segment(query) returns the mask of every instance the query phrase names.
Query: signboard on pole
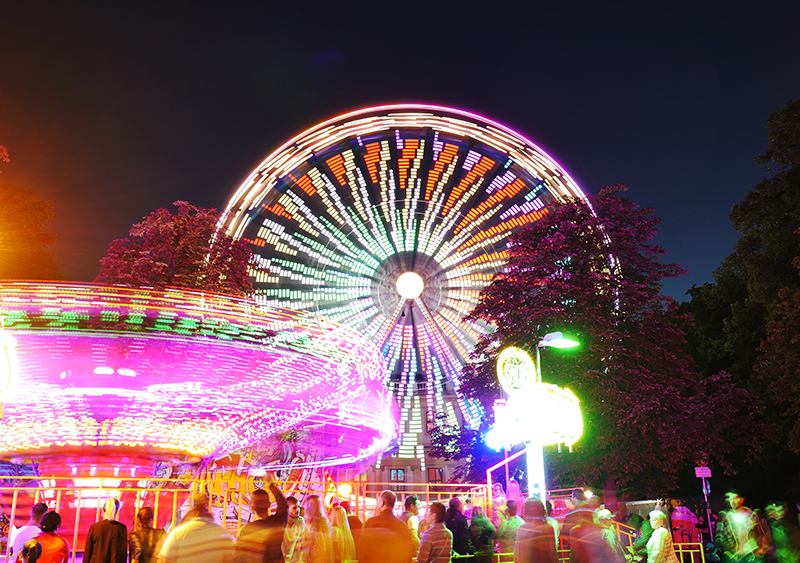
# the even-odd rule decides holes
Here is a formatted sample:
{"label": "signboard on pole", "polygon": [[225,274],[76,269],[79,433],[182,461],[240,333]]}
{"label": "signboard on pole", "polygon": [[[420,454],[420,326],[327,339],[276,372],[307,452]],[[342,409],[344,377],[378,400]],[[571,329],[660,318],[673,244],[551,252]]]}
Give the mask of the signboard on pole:
{"label": "signboard on pole", "polygon": [[705,466],[696,466],[695,469],[695,474],[697,478],[709,478],[712,476],[710,467]]}

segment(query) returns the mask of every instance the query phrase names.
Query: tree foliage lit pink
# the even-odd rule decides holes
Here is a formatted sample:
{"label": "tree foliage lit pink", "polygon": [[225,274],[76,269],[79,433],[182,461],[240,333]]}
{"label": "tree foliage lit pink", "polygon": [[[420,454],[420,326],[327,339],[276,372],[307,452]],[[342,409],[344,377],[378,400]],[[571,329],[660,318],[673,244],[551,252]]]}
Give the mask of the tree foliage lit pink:
{"label": "tree foliage lit pink", "polygon": [[217,210],[197,207],[183,201],[178,201],[174,203],[177,210],[176,214],[164,208],[155,210],[141,222],[131,226],[129,238],[117,239],[111,242],[106,256],[102,258],[100,272],[95,281],[99,282],[159,288],[174,286],[237,295],[249,294],[252,290],[252,281],[248,273],[249,266],[255,266],[252,252],[246,242],[236,241],[222,233],[215,234],[220,215]]}
{"label": "tree foliage lit pink", "polygon": [[[471,364],[466,367],[467,393],[488,406],[501,395],[495,374],[495,359],[501,347],[513,345],[533,351],[535,345],[546,333],[559,330],[574,333],[583,344],[577,353],[543,352],[543,381],[571,388],[580,399],[586,427],[575,454],[548,455],[550,486],[608,483],[664,492],[675,486],[678,472],[687,469],[700,451],[709,452],[717,464],[731,471],[727,456],[738,439],[757,444],[750,451],[756,457],[766,429],[759,424],[742,424],[758,414],[758,400],[746,390],[732,385],[730,376],[724,372],[704,379],[684,349],[690,318],[679,312],[675,301],[660,294],[662,278],[682,275],[681,266],[659,261],[664,251],[652,242],[659,222],[651,208],[641,208],[624,196],[625,186],[611,186],[588,198],[595,213],[581,200],[567,200],[550,208],[550,213],[513,238],[508,267],[487,287],[471,317],[492,323],[498,330],[479,341]],[[449,430],[442,433],[438,454],[450,457],[469,455],[478,447],[474,435]]]}

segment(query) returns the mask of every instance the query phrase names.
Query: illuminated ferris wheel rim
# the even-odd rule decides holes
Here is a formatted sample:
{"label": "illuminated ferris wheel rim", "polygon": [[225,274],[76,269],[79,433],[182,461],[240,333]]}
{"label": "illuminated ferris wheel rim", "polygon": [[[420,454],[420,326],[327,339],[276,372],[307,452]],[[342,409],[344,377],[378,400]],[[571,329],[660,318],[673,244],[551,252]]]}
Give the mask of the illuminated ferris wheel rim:
{"label": "illuminated ferris wheel rim", "polygon": [[[231,197],[217,227],[238,240],[247,225],[242,216],[257,207],[268,195],[277,182],[309,158],[342,140],[395,128],[406,129],[428,127],[462,137],[467,136],[505,153],[521,155],[519,162],[526,168],[541,171],[537,160],[543,159],[545,164],[564,178],[564,182],[548,186],[561,196],[578,198],[589,204],[583,192],[564,167],[539,146],[520,133],[500,123],[475,113],[453,108],[428,104],[403,103],[373,106],[341,114],[307,129],[280,146],[259,163]],[[501,134],[497,138],[487,135],[487,131]]]}
{"label": "illuminated ferris wheel rim", "polygon": [[[399,387],[391,387],[405,406],[420,374],[425,380],[424,393],[438,412],[444,409],[443,389],[448,382],[456,392],[458,406],[471,426],[480,419],[480,408],[459,395],[461,372],[476,341],[494,328],[464,319],[478,302],[480,291],[507,265],[509,236],[548,214],[547,206],[568,199],[589,202],[563,167],[533,142],[512,129],[471,112],[427,104],[396,104],[370,107],[334,117],[304,131],[274,151],[258,165],[230,199],[217,229],[251,245],[265,272],[251,271],[259,301],[276,306],[310,311],[353,327],[379,346]],[[403,273],[419,276],[414,291],[397,285]]]}

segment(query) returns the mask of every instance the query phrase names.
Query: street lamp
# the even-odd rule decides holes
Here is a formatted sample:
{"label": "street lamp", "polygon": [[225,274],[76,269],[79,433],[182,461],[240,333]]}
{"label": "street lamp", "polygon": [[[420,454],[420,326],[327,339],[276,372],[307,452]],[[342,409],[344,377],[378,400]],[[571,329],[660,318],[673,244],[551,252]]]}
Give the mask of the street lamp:
{"label": "street lamp", "polygon": [[528,497],[539,496],[544,503],[546,499],[546,491],[543,446],[564,443],[571,447],[582,435],[583,423],[578,399],[570,390],[542,382],[539,349],[544,347],[565,348],[577,346],[577,341],[567,338],[559,331],[546,335],[536,346],[536,362],[523,350],[510,346],[500,353],[497,363],[498,380],[509,396],[508,400],[495,401],[495,424],[486,436],[487,445],[496,449],[521,442],[525,442],[528,478]]}

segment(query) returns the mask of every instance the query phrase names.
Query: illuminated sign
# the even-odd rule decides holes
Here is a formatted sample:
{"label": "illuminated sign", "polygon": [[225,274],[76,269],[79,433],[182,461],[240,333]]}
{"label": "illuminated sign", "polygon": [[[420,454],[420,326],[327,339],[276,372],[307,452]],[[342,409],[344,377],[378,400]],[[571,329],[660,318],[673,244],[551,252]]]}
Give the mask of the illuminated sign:
{"label": "illuminated sign", "polygon": [[495,403],[495,425],[486,437],[487,444],[496,449],[523,442],[531,442],[542,445],[561,444],[573,445],[581,436],[583,431],[583,422],[579,401],[571,390],[538,381],[536,365],[526,352],[518,348],[510,347],[503,350],[498,358],[497,365],[498,377],[510,396],[508,400],[500,400]]}
{"label": "illuminated sign", "polygon": [[500,383],[502,387],[510,396],[524,391],[528,388],[529,384],[538,380],[536,366],[531,358],[527,353],[520,349],[515,347],[507,347],[499,354],[497,362],[497,372]]}

